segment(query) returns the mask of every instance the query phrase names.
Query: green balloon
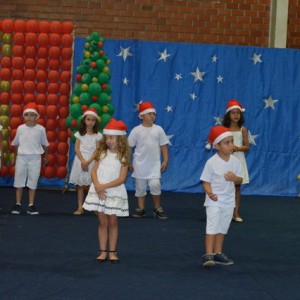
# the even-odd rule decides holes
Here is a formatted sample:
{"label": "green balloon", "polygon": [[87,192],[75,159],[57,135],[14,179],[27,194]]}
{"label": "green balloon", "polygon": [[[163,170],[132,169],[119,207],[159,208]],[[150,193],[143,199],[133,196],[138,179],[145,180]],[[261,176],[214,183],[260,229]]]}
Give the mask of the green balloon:
{"label": "green balloon", "polygon": [[86,69],[85,66],[81,65],[77,67],[76,70],[77,73],[82,75],[82,74],[86,73]]}
{"label": "green balloon", "polygon": [[93,53],[92,51],[91,58],[93,61],[97,61],[100,57],[100,55],[98,51],[94,51]]}
{"label": "green balloon", "polygon": [[97,103],[94,103],[90,105],[89,108],[89,109],[93,108],[96,109],[98,115],[100,115],[102,110],[101,105]]}
{"label": "green balloon", "polygon": [[98,98],[98,103],[103,106],[104,105],[108,103],[108,94],[107,94],[103,92],[101,92]]}
{"label": "green balloon", "polygon": [[84,73],[86,74],[83,74],[81,79],[81,83],[90,84],[92,80],[92,78],[90,74],[88,73]]}
{"label": "green balloon", "polygon": [[96,77],[97,79],[99,71],[97,69],[91,68],[90,68],[88,72],[91,77]]}
{"label": "green balloon", "polygon": [[78,128],[79,128],[81,121],[83,117],[82,115],[78,117],[77,120]]}
{"label": "green balloon", "polygon": [[85,105],[89,106],[92,102],[91,96],[88,92],[85,92],[81,93],[79,97],[79,101],[81,105]]}
{"label": "green balloon", "polygon": [[82,91],[82,84],[81,83],[77,83],[74,88],[74,92],[76,95],[73,96],[76,96],[77,95],[78,97]]}
{"label": "green balloon", "polygon": [[95,82],[94,82],[90,84],[88,90],[88,91],[92,96],[97,95],[99,95],[101,91],[101,87],[99,83]]}
{"label": "green balloon", "polygon": [[93,40],[97,42],[99,41],[99,38],[100,36],[98,32],[93,32],[91,36],[92,40]]}
{"label": "green balloon", "polygon": [[96,62],[96,66],[99,71],[103,71],[101,70],[106,66],[105,62],[101,59],[98,59]]}
{"label": "green balloon", "polygon": [[91,40],[91,46],[93,50],[97,49],[98,41],[99,40],[95,41],[97,40],[93,40],[92,42]]}
{"label": "green balloon", "polygon": [[76,127],[72,125],[72,121],[76,119],[72,118],[74,117],[70,115],[66,118],[66,124],[69,129],[74,130],[76,129]]}
{"label": "green balloon", "polygon": [[101,84],[108,83],[109,79],[109,77],[107,73],[103,72],[101,72],[98,76],[98,82]]}
{"label": "green balloon", "polygon": [[110,101],[108,104],[107,102],[108,109],[109,107],[108,114],[113,115],[114,111],[114,106]]}
{"label": "green balloon", "polygon": [[82,116],[82,105],[79,103],[75,103],[71,105],[70,108],[70,112],[73,117],[74,118],[78,118],[81,114]]}
{"label": "green balloon", "polygon": [[112,89],[110,85],[108,83],[107,88],[105,91],[109,96],[112,92]]}
{"label": "green balloon", "polygon": [[86,71],[88,71],[90,67],[90,64],[92,60],[89,58],[85,58],[82,63],[82,64],[85,68]]}
{"label": "green balloon", "polygon": [[100,128],[103,129],[110,120],[111,119],[111,115],[107,113],[105,113],[100,116],[101,117]]}

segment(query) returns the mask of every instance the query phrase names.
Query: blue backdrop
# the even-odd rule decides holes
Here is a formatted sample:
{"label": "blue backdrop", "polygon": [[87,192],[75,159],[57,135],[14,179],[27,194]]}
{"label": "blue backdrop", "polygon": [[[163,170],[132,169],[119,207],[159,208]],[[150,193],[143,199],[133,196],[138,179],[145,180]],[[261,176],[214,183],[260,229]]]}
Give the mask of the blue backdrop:
{"label": "blue backdrop", "polygon": [[[296,178],[299,172],[300,135],[298,117],[300,110],[300,79],[299,75],[300,51],[289,49],[271,49],[265,48],[154,42],[148,42],[133,40],[106,40],[104,49],[111,61],[110,68],[111,73],[112,101],[115,107],[114,118],[123,120],[128,126],[129,130],[140,123],[135,106],[141,101],[150,101],[155,105],[157,112],[157,124],[162,126],[169,138],[169,166],[162,178],[163,190],[181,192],[202,192],[199,177],[206,161],[214,152],[205,149],[205,142],[211,127],[220,123],[225,111],[227,101],[232,98],[239,100],[246,109],[244,116],[246,120],[245,125],[249,131],[250,150],[246,155],[250,178],[250,184],[243,186],[243,194],[296,196],[298,192],[299,185]],[[76,68],[82,61],[85,38],[75,38],[74,79],[76,74]],[[65,180],[47,180],[41,177],[40,186],[65,187]],[[134,185],[129,173],[127,188],[133,191]],[[74,155],[72,143],[70,154],[70,166]],[[2,180],[2,184],[11,184],[11,180]]]}

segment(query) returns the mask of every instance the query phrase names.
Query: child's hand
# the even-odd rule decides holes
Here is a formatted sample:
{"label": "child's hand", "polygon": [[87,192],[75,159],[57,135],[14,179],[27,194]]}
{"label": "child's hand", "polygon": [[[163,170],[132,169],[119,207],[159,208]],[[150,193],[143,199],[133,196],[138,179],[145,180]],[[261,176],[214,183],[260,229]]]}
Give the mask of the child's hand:
{"label": "child's hand", "polygon": [[45,154],[43,159],[43,163],[42,166],[44,167],[49,161],[49,159],[48,154]]}
{"label": "child's hand", "polygon": [[128,171],[132,173],[134,170],[133,165],[131,164],[129,164],[128,169]]}
{"label": "child's hand", "polygon": [[232,181],[232,182],[236,181],[236,176],[233,172],[229,172],[225,174],[224,177],[226,181]]}
{"label": "child's hand", "polygon": [[168,163],[164,161],[161,166],[161,172],[164,172],[166,170]]}
{"label": "child's hand", "polygon": [[81,167],[84,172],[87,172],[88,170],[88,165],[87,161],[82,161],[81,163]]}
{"label": "child's hand", "polygon": [[215,194],[211,192],[212,193],[207,193],[208,196],[211,200],[216,201],[218,200],[218,196]]}
{"label": "child's hand", "polygon": [[99,191],[101,192],[97,192],[99,199],[104,200],[106,199],[106,191],[104,190]]}

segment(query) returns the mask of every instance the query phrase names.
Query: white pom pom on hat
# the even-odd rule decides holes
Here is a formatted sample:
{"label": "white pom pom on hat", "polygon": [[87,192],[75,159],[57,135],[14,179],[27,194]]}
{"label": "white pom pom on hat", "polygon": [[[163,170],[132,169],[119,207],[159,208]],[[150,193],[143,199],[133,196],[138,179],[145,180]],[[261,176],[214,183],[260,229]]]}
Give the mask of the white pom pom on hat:
{"label": "white pom pom on hat", "polygon": [[212,144],[213,146],[217,144],[223,140],[225,138],[231,136],[233,136],[231,131],[227,128],[223,126],[215,126],[211,128],[207,142],[205,147],[209,150],[209,149],[211,149]]}
{"label": "white pom pom on hat", "polygon": [[140,104],[139,102],[138,109],[139,113],[139,117],[145,114],[152,112],[156,113],[156,111],[154,105],[150,102],[141,102]]}
{"label": "white pom pom on hat", "polygon": [[232,110],[236,108],[238,108],[241,112],[245,112],[245,108],[243,108],[242,104],[238,101],[234,99],[230,99],[227,104],[226,110],[226,114],[227,113]]}

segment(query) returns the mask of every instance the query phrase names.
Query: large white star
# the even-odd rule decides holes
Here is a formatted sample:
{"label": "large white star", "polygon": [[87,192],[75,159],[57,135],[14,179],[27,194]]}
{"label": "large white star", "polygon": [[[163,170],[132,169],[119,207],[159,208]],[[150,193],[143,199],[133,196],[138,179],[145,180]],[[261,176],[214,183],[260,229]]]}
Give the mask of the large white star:
{"label": "large white star", "polygon": [[164,52],[159,52],[160,56],[160,59],[159,57],[158,61],[163,60],[165,63],[167,59],[167,58],[171,56],[171,55],[167,53],[167,49],[165,49]]}
{"label": "large white star", "polygon": [[248,129],[248,135],[249,143],[255,145],[256,145],[255,138],[259,135],[252,135],[250,131]]}
{"label": "large white star", "polygon": [[217,63],[218,57],[215,55],[214,55],[211,57],[211,61],[215,63],[216,61]]}
{"label": "large white star", "polygon": [[249,59],[253,60],[254,65],[257,63],[262,63],[261,56],[263,54],[258,54],[254,53],[252,57]]}
{"label": "large white star", "polygon": [[168,143],[171,147],[172,145],[172,144],[170,140],[174,135],[167,135]]}
{"label": "large white star", "polygon": [[265,105],[264,109],[269,108],[267,107],[271,107],[274,111],[275,109],[274,105],[277,101],[278,103],[278,100],[274,100],[271,95],[266,99],[263,99],[264,103],[265,101]]}
{"label": "large white star", "polygon": [[176,73],[174,78],[179,81],[181,78],[182,80],[182,76],[183,75],[179,74]]}
{"label": "large white star", "polygon": [[217,78],[217,82],[219,83],[223,83],[223,78],[220,74]]}
{"label": "large white star", "polygon": [[173,107],[168,105],[165,109],[168,111],[166,112],[170,112],[173,111]]}
{"label": "large white star", "polygon": [[192,93],[191,92],[190,97],[193,101],[198,97],[194,94],[196,93]]}
{"label": "large white star", "polygon": [[123,84],[126,85],[128,85],[129,81],[126,77],[123,79]]}
{"label": "large white star", "polygon": [[217,117],[215,117],[214,116],[215,122],[216,120],[215,125],[222,125],[223,121],[223,117],[221,116]]}
{"label": "large white star", "polygon": [[194,76],[194,82],[198,81],[198,80],[203,82],[203,80],[204,82],[203,77],[206,73],[207,72],[201,72],[198,67],[197,67],[195,72],[193,72],[189,73],[193,76]]}
{"label": "large white star", "polygon": [[134,55],[129,52],[130,50],[130,46],[127,48],[120,47],[120,51],[121,50],[119,54],[116,56],[122,56],[124,61],[125,61],[128,56],[132,56]]}

